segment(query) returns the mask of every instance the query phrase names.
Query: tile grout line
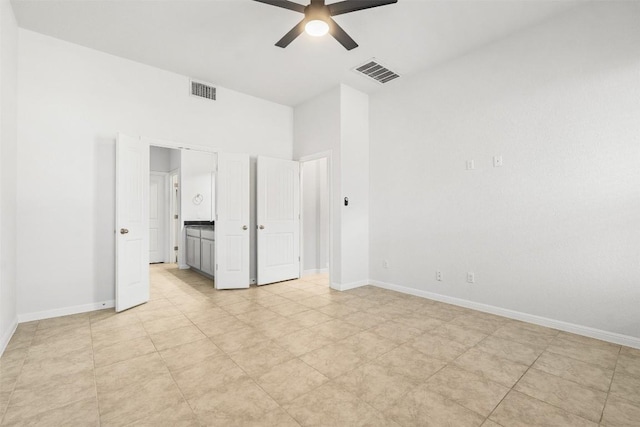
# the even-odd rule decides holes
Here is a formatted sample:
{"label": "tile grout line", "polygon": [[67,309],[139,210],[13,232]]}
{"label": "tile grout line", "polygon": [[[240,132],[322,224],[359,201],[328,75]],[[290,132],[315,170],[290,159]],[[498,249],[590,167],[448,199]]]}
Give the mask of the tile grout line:
{"label": "tile grout line", "polygon": [[[591,422],[595,422],[585,417],[577,414],[564,408],[562,408],[554,404],[545,401],[536,397],[531,396],[527,394],[514,389],[515,387],[531,368],[536,369],[532,367],[537,361],[547,350],[550,345],[551,347],[551,341],[544,350],[540,354],[527,370],[513,386],[510,392],[513,391],[523,394],[528,397],[543,403],[551,406],[562,411],[575,416],[582,419]],[[551,376],[571,382],[575,384],[582,385],[573,381],[564,379],[564,378],[542,371]],[[489,416],[494,412],[498,405],[497,405]],[[591,388],[582,386],[591,390]],[[558,333],[556,337],[560,334]]]}
{"label": "tile grout line", "polygon": [[[549,341],[549,342],[532,363],[528,367],[525,371],[511,387],[507,393],[503,397],[493,409],[486,418],[484,422],[490,419],[491,416],[504,400],[512,391],[520,392],[514,389],[517,385],[524,377],[538,360],[542,356],[546,350],[551,344],[552,340]],[[528,396],[531,397],[533,396]],[[543,402],[546,403],[548,402]],[[554,406],[556,405],[551,405]],[[563,408],[558,408],[561,409]]]}
{"label": "tile grout line", "polygon": [[[151,338],[151,341],[159,356],[166,368],[169,373],[174,384],[178,390],[187,406],[188,406],[197,423],[201,426],[203,425],[191,404],[184,394],[184,393],[174,376],[172,371],[169,368],[161,352],[157,348],[155,344]],[[189,317],[169,299],[168,299],[171,304],[185,317],[189,320],[189,322],[199,330],[205,337],[208,341],[212,343],[215,347],[219,349],[219,347],[214,343],[211,340],[193,321],[190,317]]]}
{"label": "tile grout line", "polygon": [[600,424],[602,423],[604,416],[605,409],[607,405],[611,393],[611,389],[614,380],[617,367],[622,349],[622,347],[620,347],[618,351],[618,355],[617,356],[616,361],[611,378],[608,389],[600,416],[599,423]]}
{"label": "tile grout line", "polygon": [[[285,348],[280,345],[273,339],[274,343],[285,351],[289,352],[294,357],[285,362],[279,364],[274,366],[278,366],[288,362],[292,360],[297,360],[301,362],[310,368],[324,376],[328,381],[324,382],[300,395],[295,398],[294,401],[304,396],[313,392],[323,386],[330,383],[334,382],[335,385],[342,388],[340,385],[335,383],[336,379],[353,371],[359,367],[367,364],[383,355],[378,356],[374,359],[368,360],[358,365],[352,369],[342,373],[335,378],[330,378],[318,370],[301,359],[301,356],[312,352],[317,350],[321,348],[314,349],[300,355],[295,355],[291,353]],[[254,382],[257,386],[273,399],[283,411],[293,418],[298,424],[300,424],[299,420],[292,414],[287,411],[270,393],[261,386],[259,382],[250,375],[241,367],[240,367]],[[355,333],[334,341],[332,340],[331,344],[326,345],[333,345],[343,340],[351,337],[359,333],[367,331],[372,328],[366,329],[362,329]],[[335,320],[339,320],[345,322],[342,318],[333,318],[333,319],[303,328],[300,331],[304,330],[308,330],[316,326]],[[381,414],[383,412],[375,408],[366,402],[362,401],[358,396],[355,396],[358,400],[371,407],[377,411]],[[318,309],[310,308],[309,309],[304,311],[319,311]],[[398,347],[400,345],[395,345],[394,349]],[[359,328],[361,328],[357,325],[353,325]],[[292,333],[297,333],[298,331]],[[330,339],[330,337],[326,337]]]}
{"label": "tile grout line", "polygon": [[[89,327],[91,339],[92,363],[93,361],[93,375],[95,395],[96,400],[96,404],[98,412],[98,422],[101,427],[102,424],[102,416],[100,408],[100,402],[98,394],[97,386],[96,373],[95,352],[93,336],[93,330],[91,326],[91,318],[89,318]],[[114,310],[115,312],[115,307]]]}
{"label": "tile grout line", "polygon": [[[578,382],[571,379],[565,378],[538,368],[533,368],[535,369],[562,380],[567,381],[579,386],[596,392],[605,393],[608,395],[609,391],[606,392],[600,389],[595,388]],[[549,353],[558,356],[563,357],[582,363],[605,370],[602,366],[598,365],[558,353],[548,349],[552,345],[552,341],[551,341],[536,360],[540,357],[545,353]],[[610,390],[613,378],[621,350],[623,346],[618,346],[618,354],[616,357],[616,362],[612,371],[612,377],[609,383],[609,390]],[[558,333],[554,339],[560,334]],[[533,364],[530,366],[533,367]]]}
{"label": "tile grout line", "polygon": [[[206,339],[210,342],[217,348],[235,365],[259,388],[273,400],[278,406],[281,409],[288,414],[288,412],[281,406],[279,402],[274,399],[267,391],[263,389],[261,385],[239,365],[233,360],[227,352],[220,348],[213,342],[212,338],[205,334],[193,321],[183,311],[176,307],[200,332],[204,335]],[[189,402],[184,395],[179,385],[175,379],[171,370],[167,368],[173,380],[180,392],[183,398],[189,407],[196,418],[197,422],[202,425],[198,417],[193,408]],[[236,318],[236,316],[228,312],[222,307],[219,307],[224,311],[231,316]],[[160,355],[160,356],[164,363],[161,353]],[[237,320],[243,323],[245,323],[238,319]],[[278,344],[274,342],[276,345]],[[166,367],[166,361],[165,364]]]}
{"label": "tile grout line", "polygon": [[[144,322],[138,317],[139,321],[141,321],[143,328],[149,339],[154,347],[155,351],[162,362],[166,370],[169,374],[176,388],[180,394],[183,400],[187,405],[191,411],[191,412],[200,426],[201,424],[199,420],[193,409],[184,395],[184,394],[174,377],[173,374],[167,365],[161,353],[158,349],[155,343],[148,332],[144,326]],[[171,300],[167,299],[172,306],[177,309]],[[179,309],[177,310],[184,315],[184,313]],[[139,420],[134,420],[131,424]]]}
{"label": "tile grout line", "polygon": [[11,391],[7,404],[0,420],[0,424],[4,424],[5,419],[10,407],[11,401],[15,392],[16,388],[24,367],[27,358],[28,358],[32,343],[35,338],[35,335],[38,329],[37,328],[39,321],[36,325],[36,329],[35,329],[27,347],[27,352],[24,358],[21,363],[19,372],[13,385]]}

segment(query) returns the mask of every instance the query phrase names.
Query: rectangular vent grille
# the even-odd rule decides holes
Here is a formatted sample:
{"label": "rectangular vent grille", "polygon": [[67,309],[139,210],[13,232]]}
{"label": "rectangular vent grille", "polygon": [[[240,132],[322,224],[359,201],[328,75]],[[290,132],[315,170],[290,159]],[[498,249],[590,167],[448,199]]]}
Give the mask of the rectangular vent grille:
{"label": "rectangular vent grille", "polygon": [[191,95],[194,96],[212,100],[216,100],[216,87],[200,82],[191,79]]}
{"label": "rectangular vent grille", "polygon": [[399,77],[401,77],[398,74],[390,70],[386,67],[380,64],[374,60],[371,60],[366,63],[356,68],[355,67],[355,71],[364,75],[382,84],[386,83]]}

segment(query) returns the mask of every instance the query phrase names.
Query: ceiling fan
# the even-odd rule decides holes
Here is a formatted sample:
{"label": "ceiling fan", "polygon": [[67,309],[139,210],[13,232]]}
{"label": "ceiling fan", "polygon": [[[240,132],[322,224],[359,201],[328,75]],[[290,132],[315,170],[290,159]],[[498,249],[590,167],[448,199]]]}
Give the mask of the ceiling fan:
{"label": "ceiling fan", "polygon": [[306,6],[287,0],[253,0],[255,1],[302,13],[305,15],[303,20],[280,39],[275,45],[282,48],[286,47],[296,38],[305,31],[312,36],[322,36],[329,33],[349,51],[359,46],[332,18],[334,16],[365,9],[397,3],[397,0],[347,0],[326,5],[324,0],[311,0],[310,4]]}

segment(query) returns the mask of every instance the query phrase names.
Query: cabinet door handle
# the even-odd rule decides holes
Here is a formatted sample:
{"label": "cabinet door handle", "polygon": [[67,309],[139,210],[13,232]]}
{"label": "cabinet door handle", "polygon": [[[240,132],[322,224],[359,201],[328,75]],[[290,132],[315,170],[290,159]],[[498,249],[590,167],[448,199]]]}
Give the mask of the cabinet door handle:
{"label": "cabinet door handle", "polygon": [[260,225],[259,228],[260,230],[261,228],[261,230],[265,228],[264,225]]}
{"label": "cabinet door handle", "polygon": [[245,224],[242,228],[243,230],[247,230],[248,228]]}
{"label": "cabinet door handle", "polygon": [[121,228],[120,230],[120,234],[124,234],[122,235],[129,233],[129,230],[125,228]]}

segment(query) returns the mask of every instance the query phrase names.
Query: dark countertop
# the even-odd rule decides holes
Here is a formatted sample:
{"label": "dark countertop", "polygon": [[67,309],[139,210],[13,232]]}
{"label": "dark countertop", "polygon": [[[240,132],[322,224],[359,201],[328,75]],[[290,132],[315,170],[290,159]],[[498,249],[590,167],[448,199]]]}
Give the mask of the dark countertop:
{"label": "dark countertop", "polygon": [[205,221],[199,220],[201,221],[184,221],[185,228],[187,226],[214,226],[214,221]]}

